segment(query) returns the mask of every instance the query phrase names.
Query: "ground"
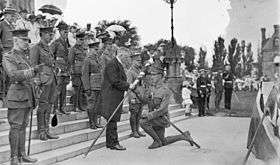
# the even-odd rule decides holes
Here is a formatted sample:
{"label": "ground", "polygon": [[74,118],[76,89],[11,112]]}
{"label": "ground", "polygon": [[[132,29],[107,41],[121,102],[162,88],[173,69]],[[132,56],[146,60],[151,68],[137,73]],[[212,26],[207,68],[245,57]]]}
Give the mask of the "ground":
{"label": "ground", "polygon": [[[200,118],[196,118],[184,120],[175,124],[183,130],[189,129],[193,137],[202,147],[201,149],[196,149],[184,141],[175,143],[158,149],[152,150],[146,149],[152,142],[150,137],[135,139],[131,138],[120,143],[128,149],[125,151],[114,151],[104,148],[91,152],[85,160],[80,156],[65,161],[57,164],[58,165],[88,165],[92,164],[105,165],[151,165],[175,165],[179,164],[198,165],[236,165],[241,164],[243,158],[244,158],[247,151],[246,147],[248,130],[250,119],[248,118],[210,117],[204,117]],[[261,161],[255,159],[253,155],[251,155],[249,160],[248,165],[263,165]],[[179,133],[171,127],[166,130],[166,135],[173,135]]]}

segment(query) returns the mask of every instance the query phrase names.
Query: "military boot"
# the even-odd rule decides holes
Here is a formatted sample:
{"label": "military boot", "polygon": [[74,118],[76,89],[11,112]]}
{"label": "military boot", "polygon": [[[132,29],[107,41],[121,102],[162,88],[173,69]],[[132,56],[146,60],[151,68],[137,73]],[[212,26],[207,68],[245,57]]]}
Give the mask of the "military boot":
{"label": "military boot", "polygon": [[18,157],[19,140],[19,127],[11,125],[10,131],[9,134],[9,140],[11,153],[11,157],[10,164],[13,165],[17,165],[19,164]]}
{"label": "military boot", "polygon": [[135,112],[131,112],[130,121],[131,131],[132,131],[130,135],[130,137],[139,138],[141,137],[139,136],[136,128],[136,113]]}
{"label": "military boot", "polygon": [[25,127],[23,131],[22,129],[20,132],[19,138],[20,136],[19,141],[19,149],[18,158],[21,163],[33,163],[37,162],[37,159],[33,159],[26,155],[25,148],[26,134]]}
{"label": "military boot", "polygon": [[151,136],[154,141],[152,144],[152,145],[149,146],[148,149],[153,149],[158,148],[163,146],[163,145],[160,139],[157,134],[152,127],[148,127],[142,126],[142,127],[147,134]]}

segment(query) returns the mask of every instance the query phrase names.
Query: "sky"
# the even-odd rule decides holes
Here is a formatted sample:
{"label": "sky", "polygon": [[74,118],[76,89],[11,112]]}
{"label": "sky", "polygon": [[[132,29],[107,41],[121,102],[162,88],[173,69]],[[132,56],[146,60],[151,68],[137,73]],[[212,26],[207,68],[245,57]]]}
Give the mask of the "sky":
{"label": "sky", "polygon": [[[76,22],[79,24],[84,26],[88,23],[92,23],[93,28],[100,20],[121,20],[126,19],[131,20],[132,25],[136,27],[141,38],[141,46],[149,43],[153,43],[162,38],[167,39],[171,39],[170,18],[170,5],[163,0],[82,0],[78,1],[76,0],[36,0],[35,3],[37,9],[43,4],[49,3],[50,4],[55,4],[64,10],[63,19],[68,23]],[[174,34],[178,44],[183,45],[188,45],[197,48],[201,46],[205,47],[208,49],[212,49],[214,40],[219,36],[224,36],[225,34],[226,28],[229,23],[229,16],[227,10],[230,6],[228,0],[177,0],[177,1],[174,7]]]}

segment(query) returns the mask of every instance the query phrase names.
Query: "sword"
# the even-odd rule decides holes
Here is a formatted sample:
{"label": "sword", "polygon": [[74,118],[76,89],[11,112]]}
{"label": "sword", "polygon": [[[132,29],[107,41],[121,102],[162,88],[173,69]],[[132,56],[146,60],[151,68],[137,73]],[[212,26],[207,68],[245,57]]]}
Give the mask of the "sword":
{"label": "sword", "polygon": [[238,102],[239,103],[241,103],[236,93],[236,92],[233,91],[233,94]]}

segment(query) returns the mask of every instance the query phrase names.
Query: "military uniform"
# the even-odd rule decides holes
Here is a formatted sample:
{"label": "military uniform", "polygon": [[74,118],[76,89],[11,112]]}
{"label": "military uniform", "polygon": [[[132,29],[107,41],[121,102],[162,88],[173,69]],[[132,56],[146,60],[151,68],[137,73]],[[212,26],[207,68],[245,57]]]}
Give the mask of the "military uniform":
{"label": "military uniform", "polygon": [[97,51],[93,50],[94,51],[90,51],[84,62],[82,70],[82,82],[84,86],[84,88],[87,94],[87,102],[88,104],[87,109],[89,120],[90,128],[95,129],[101,127],[98,123],[97,121],[98,117],[97,114],[98,114],[97,110],[98,102],[100,99],[101,84],[102,79],[101,70],[100,57]]}
{"label": "military uniform", "polygon": [[104,47],[103,50],[99,53],[101,53],[100,60],[100,61],[102,68],[102,72],[104,71],[105,67],[108,63],[110,61],[116,56],[118,48],[112,45],[106,45],[105,49]]}
{"label": "military uniform", "polygon": [[76,111],[78,107],[79,109],[84,111],[85,109],[86,108],[82,106],[86,104],[86,97],[84,93],[84,87],[81,79],[82,73],[82,66],[87,54],[87,49],[84,45],[80,45],[76,44],[75,46],[70,49],[69,57],[69,61],[71,66],[71,79],[74,89],[75,93],[73,97],[74,107],[74,111]]}
{"label": "military uniform", "polygon": [[56,110],[59,102],[59,111],[65,114],[64,110],[63,109],[66,105],[65,101],[66,99],[66,87],[70,80],[70,78],[69,71],[70,67],[68,59],[68,55],[69,51],[68,50],[69,46],[67,40],[66,40],[61,37],[60,37],[51,44],[51,49],[54,55],[55,63],[56,67],[60,70],[58,74],[57,75],[57,82],[58,80],[57,89],[57,94],[58,98],[56,99],[55,108]]}
{"label": "military uniform", "polygon": [[205,114],[205,107],[207,91],[207,78],[205,77],[199,76],[197,80],[197,86],[198,100],[198,104],[199,116],[204,116]]}
{"label": "military uniform", "polygon": [[[26,155],[25,151],[26,129],[27,125],[28,127],[30,113],[33,108],[35,108],[35,102],[32,79],[35,75],[35,71],[31,66],[28,60],[24,51],[14,49],[4,54],[3,59],[3,66],[5,70],[11,81],[11,84],[8,91],[7,96],[8,120],[10,125],[9,138],[11,153],[11,165],[17,165],[18,161],[27,162],[36,162],[37,160],[31,158]],[[27,39],[28,30],[18,30],[13,32],[14,36],[23,34]]]}
{"label": "military uniform", "polygon": [[169,121],[165,117],[169,118],[168,108],[169,106],[170,98],[172,94],[170,90],[168,89],[167,85],[163,83],[163,80],[159,80],[162,82],[159,82],[153,87],[149,90],[141,93],[138,92],[138,95],[141,99],[144,104],[148,104],[148,112],[143,114],[142,118],[140,119],[140,123],[141,127],[148,135],[152,137],[154,141],[152,145],[147,148],[152,149],[160,147],[163,145],[167,145],[181,140],[185,140],[185,137],[182,135],[169,136],[167,137],[164,136],[165,132],[165,128],[169,127],[170,126]]}
{"label": "military uniform", "polygon": [[210,110],[209,106],[211,94],[212,84],[211,82],[212,78],[212,77],[209,73],[206,78],[207,83],[207,87],[206,102],[206,107],[208,111]]}
{"label": "military uniform", "polygon": [[[30,56],[30,58],[32,66],[41,65],[39,64],[43,65],[43,68],[41,72],[37,74],[41,84],[41,89],[42,91],[39,100],[39,105],[37,113],[38,130],[39,134],[39,138],[44,141],[48,139],[56,139],[59,137],[57,136],[51,135],[49,132],[49,127],[50,117],[52,106],[56,97],[56,86],[57,84],[55,72],[55,65],[54,56],[48,44],[45,43],[41,40],[38,44],[34,45],[31,49]],[[52,28],[48,27],[46,28],[40,28],[41,33],[42,32],[52,32]]]}
{"label": "military uniform", "polygon": [[233,87],[234,75],[230,72],[227,71],[223,73],[224,84],[224,88],[225,94],[224,92],[225,97],[224,100],[225,104],[225,108],[229,110],[231,109],[231,100],[233,89]]}
{"label": "military uniform", "polygon": [[214,79],[215,93],[215,109],[218,110],[220,109],[220,103],[222,99],[223,91],[223,80],[222,73],[217,73],[217,74]]}
{"label": "military uniform", "polygon": [[[141,112],[142,114],[143,105],[135,93],[131,92],[128,98],[130,115],[130,124],[132,132],[131,135],[133,137],[138,138],[141,136],[146,136],[139,131]],[[141,61],[136,61],[135,59],[135,61],[130,69],[128,70],[127,75],[127,81],[131,84],[136,80],[140,73]],[[137,90],[141,90],[140,91],[144,90],[144,85],[143,87],[142,83],[139,83],[138,87],[137,85]]]}

